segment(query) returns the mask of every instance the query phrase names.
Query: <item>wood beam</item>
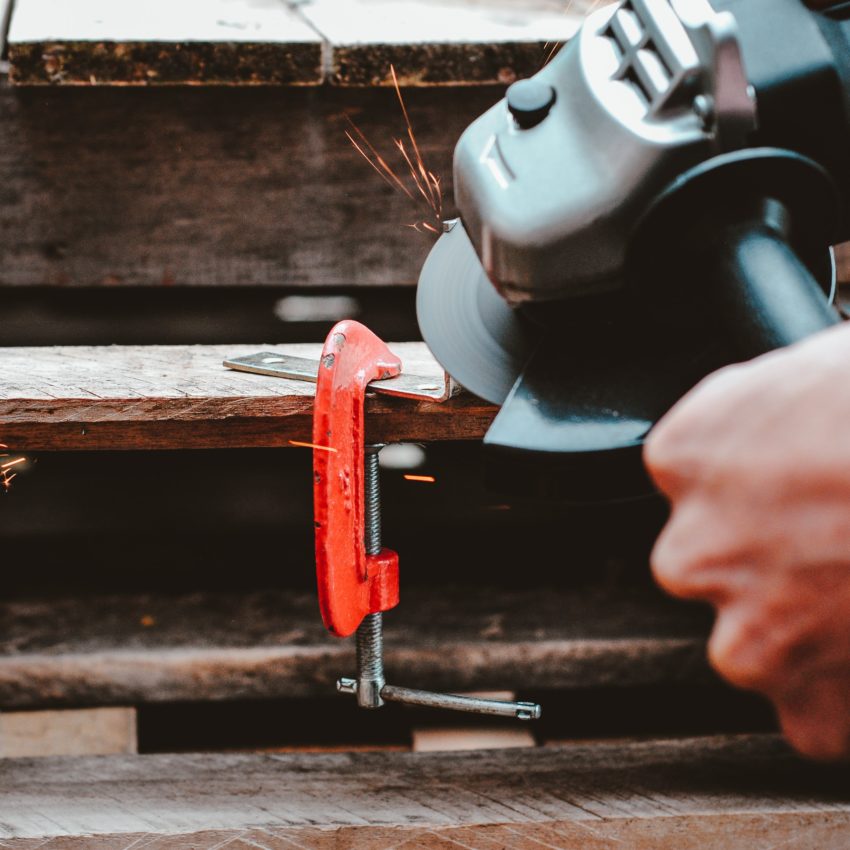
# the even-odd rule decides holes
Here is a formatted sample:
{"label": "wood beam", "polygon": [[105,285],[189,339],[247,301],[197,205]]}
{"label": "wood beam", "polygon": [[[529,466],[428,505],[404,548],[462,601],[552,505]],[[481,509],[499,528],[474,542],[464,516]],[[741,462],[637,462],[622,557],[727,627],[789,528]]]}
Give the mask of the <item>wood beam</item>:
{"label": "wood beam", "polygon": [[[270,590],[259,592],[200,593],[180,596],[139,595],[7,601],[0,605],[0,709],[88,705],[133,705],[147,702],[333,696],[335,679],[354,670],[354,641],[332,638],[323,629],[314,593]],[[525,591],[408,587],[399,608],[387,614],[385,643],[387,672],[398,684],[444,690],[589,687],[712,681],[704,658],[709,621],[706,610],[665,598],[658,591],[538,588]]]}
{"label": "wood beam", "polygon": [[[15,451],[238,448],[287,446],[290,441],[311,440],[314,384],[238,372],[223,367],[223,359],[266,350],[318,358],[321,344],[275,346],[245,344],[224,346],[84,346],[0,349],[0,441]],[[374,442],[437,441],[482,438],[497,409],[466,392],[446,402],[429,403],[379,396],[367,401],[367,435]],[[392,343],[393,347],[411,371],[443,379],[443,372],[422,343]]]}
{"label": "wood beam", "polygon": [[0,841],[11,850],[117,850],[132,847],[160,850],[215,848],[279,850],[386,849],[421,850],[573,850],[611,850],[615,848],[695,850],[768,850],[779,846],[844,850],[850,828],[850,777],[846,768],[827,768],[801,762],[776,739],[744,736],[458,753],[357,753],[318,755],[159,755],[64,759],[9,760],[3,764],[3,792],[0,796]]}

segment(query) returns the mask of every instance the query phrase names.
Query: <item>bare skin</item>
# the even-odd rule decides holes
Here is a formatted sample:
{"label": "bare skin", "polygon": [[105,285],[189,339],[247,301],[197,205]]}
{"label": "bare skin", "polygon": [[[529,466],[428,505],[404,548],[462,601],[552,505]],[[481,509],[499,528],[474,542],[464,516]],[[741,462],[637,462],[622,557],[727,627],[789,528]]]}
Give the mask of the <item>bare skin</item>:
{"label": "bare skin", "polygon": [[821,333],[794,346],[718,372],[697,385],[652,431],[644,452],[647,468],[672,505],[672,516],[655,547],[651,561],[658,583],[673,595],[711,602],[718,612],[709,647],[709,659],[718,672],[735,685],[763,693],[775,704],[785,735],[802,754],[824,760],[850,757],[850,324]]}

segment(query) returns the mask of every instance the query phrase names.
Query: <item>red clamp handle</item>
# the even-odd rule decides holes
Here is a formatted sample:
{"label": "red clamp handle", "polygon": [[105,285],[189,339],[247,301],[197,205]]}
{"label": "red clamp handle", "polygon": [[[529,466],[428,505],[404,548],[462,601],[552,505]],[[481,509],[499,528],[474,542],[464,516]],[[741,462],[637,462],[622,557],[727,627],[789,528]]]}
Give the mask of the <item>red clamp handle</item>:
{"label": "red clamp handle", "polygon": [[366,387],[370,381],[398,376],[401,371],[401,362],[378,337],[360,323],[348,319],[335,325],[326,339],[319,367],[313,422],[314,513],[316,558],[319,603],[325,627],[340,638],[353,633],[366,615],[389,610],[399,603],[398,554],[385,548],[378,555],[366,555],[364,540],[365,495],[364,490],[364,410]]}

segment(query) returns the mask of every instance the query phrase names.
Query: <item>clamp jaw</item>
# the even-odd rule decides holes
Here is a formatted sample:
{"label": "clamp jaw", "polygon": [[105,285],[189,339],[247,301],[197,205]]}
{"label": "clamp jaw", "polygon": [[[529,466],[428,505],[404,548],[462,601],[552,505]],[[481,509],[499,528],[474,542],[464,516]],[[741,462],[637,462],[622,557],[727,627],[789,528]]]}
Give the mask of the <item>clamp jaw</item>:
{"label": "clamp jaw", "polygon": [[389,610],[399,602],[398,554],[377,544],[368,546],[365,535],[364,438],[365,433],[364,408],[366,388],[369,382],[399,376],[402,363],[380,339],[359,323],[348,321],[337,324],[326,339],[320,360],[313,420],[314,521],[317,579],[320,610],[326,628],[339,638],[353,634],[365,616]]}

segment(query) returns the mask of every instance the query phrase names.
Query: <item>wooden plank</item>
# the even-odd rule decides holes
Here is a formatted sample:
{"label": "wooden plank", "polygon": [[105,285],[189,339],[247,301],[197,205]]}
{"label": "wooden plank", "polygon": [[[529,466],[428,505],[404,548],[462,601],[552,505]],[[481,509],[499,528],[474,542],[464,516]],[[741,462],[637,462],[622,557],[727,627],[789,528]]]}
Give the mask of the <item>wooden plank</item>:
{"label": "wooden plank", "polygon": [[[382,182],[345,139],[348,113],[401,173],[404,167],[394,152],[391,139],[406,133],[394,92],[386,89],[319,87],[296,88],[162,87],[156,89],[81,87],[15,88],[0,84],[0,286],[101,287],[256,286],[283,287],[414,286],[433,240],[407,227],[422,217],[422,208]],[[452,151],[464,127],[503,96],[503,86],[408,88],[403,94],[428,167],[442,177],[446,216],[453,215]]]}
{"label": "wooden plank", "polygon": [[[100,88],[13,89],[0,85],[0,286],[136,286],[353,286],[414,285],[433,239],[407,227],[423,216],[421,207],[383,183],[345,138],[348,113],[399,170],[404,168],[390,140],[406,131],[394,92],[383,89],[182,87],[151,90]],[[442,177],[445,197],[452,197],[451,164],[453,146],[465,126],[502,96],[501,87],[407,90],[406,101],[428,167]]]}
{"label": "wooden plank", "polygon": [[[164,0],[140,4],[124,0],[80,0],[71,5],[58,0],[19,0],[10,31],[11,80],[17,85],[106,85],[314,83],[324,80],[337,85],[389,84],[389,64],[394,63],[405,85],[507,83],[540,70],[554,43],[570,38],[594,0],[526,0],[520,4],[497,0],[308,0],[304,2],[273,0],[185,0],[176,6]],[[319,33],[326,51],[325,68],[321,69]]]}
{"label": "wooden plank", "polygon": [[431,0],[310,0],[299,7],[306,18],[330,43],[329,80],[336,85],[391,85],[390,65],[394,66],[402,86],[509,83],[537,72],[543,66],[554,45],[572,37],[593,1],[585,0],[570,3],[557,0],[528,0],[522,3],[510,3],[503,0],[450,0],[444,3]]}
{"label": "wooden plank", "polygon": [[0,712],[0,758],[63,756],[132,754],[137,752],[136,709],[123,707],[96,708],[10,712]]}
{"label": "wooden plank", "polygon": [[[331,638],[322,627],[314,594],[286,591],[244,593],[201,593],[183,596],[120,596],[2,602],[0,610],[0,707],[8,709],[65,705],[123,705],[149,702],[333,695],[335,679],[354,671],[354,641]],[[683,681],[710,681],[703,650],[709,622],[705,611],[647,591],[562,590],[547,588],[521,591],[430,589],[408,587],[398,610],[387,614],[385,643],[387,674],[399,684],[447,690],[621,686]]]}
{"label": "wooden plank", "polygon": [[62,84],[83,85],[109,84],[134,85],[180,84],[319,84],[322,79],[322,45],[319,36],[292,9],[278,0],[153,0],[141,4],[122,0],[16,0],[8,37],[11,82],[26,85]]}
{"label": "wooden plank", "polygon": [[807,850],[845,850],[850,827],[850,777],[846,768],[824,768],[798,761],[775,738],[737,737],[448,754],[360,753],[320,755],[175,755],[10,761],[3,766],[3,793],[0,797],[0,841],[13,850],[91,850],[220,848],[273,850],[351,848],[518,850],[611,850],[615,848],[697,850],[769,850],[778,846]]}
{"label": "wooden plank", "polygon": [[[225,346],[134,346],[19,348],[0,349],[4,367],[0,376],[0,441],[16,451],[119,449],[171,449],[287,446],[290,440],[309,441],[312,433],[313,384],[233,371],[221,366],[224,358],[266,350],[318,358],[322,344],[275,346],[246,344]],[[495,408],[469,394],[462,394],[444,403],[427,403],[376,395],[367,401],[367,436],[377,442],[431,441],[481,438],[495,414]],[[421,343],[393,343],[393,348],[412,371],[442,377],[442,371]]]}
{"label": "wooden plank", "polygon": [[528,727],[515,724],[510,726],[468,727],[437,727],[413,728],[412,733],[412,748],[414,752],[453,752],[470,750],[527,748],[535,746],[535,740],[532,732]]}

